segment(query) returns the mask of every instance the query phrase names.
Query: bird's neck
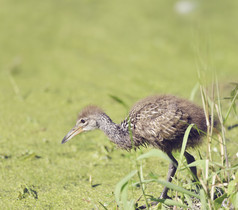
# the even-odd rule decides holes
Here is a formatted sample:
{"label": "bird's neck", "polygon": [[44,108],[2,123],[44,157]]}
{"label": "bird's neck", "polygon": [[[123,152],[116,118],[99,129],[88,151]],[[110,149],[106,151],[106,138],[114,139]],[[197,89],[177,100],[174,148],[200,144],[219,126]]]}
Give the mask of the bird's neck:
{"label": "bird's neck", "polygon": [[111,141],[118,145],[118,147],[122,148],[123,149],[127,149],[127,150],[131,149],[131,142],[129,133],[128,128],[125,123],[119,124],[114,123],[110,118],[110,117],[105,114],[102,114],[100,117],[99,121],[98,119],[99,129],[101,130],[106,134]]}

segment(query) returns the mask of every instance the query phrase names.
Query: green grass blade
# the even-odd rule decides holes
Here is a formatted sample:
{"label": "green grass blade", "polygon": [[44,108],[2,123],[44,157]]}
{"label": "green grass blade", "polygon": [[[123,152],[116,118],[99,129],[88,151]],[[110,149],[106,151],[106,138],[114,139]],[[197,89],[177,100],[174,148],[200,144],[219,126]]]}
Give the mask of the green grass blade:
{"label": "green grass blade", "polygon": [[176,201],[169,199],[153,199],[153,201],[157,201],[164,204],[171,206],[176,206],[184,208],[187,208],[188,206],[177,201]]}
{"label": "green grass blade", "polygon": [[115,188],[114,195],[115,193],[115,198],[118,205],[119,205],[120,201],[120,196],[121,192],[127,183],[137,172],[137,170],[135,170],[130,173],[119,182],[117,184]]}
{"label": "green grass blade", "polygon": [[127,109],[128,109],[128,107],[124,101],[117,96],[110,94],[108,95],[115,101],[123,106]]}
{"label": "green grass blade", "polygon": [[207,204],[206,197],[205,193],[203,189],[201,189],[200,192],[200,198],[202,206],[201,204],[202,208],[202,210],[204,210],[208,209]]}
{"label": "green grass blade", "polygon": [[192,101],[193,101],[197,92],[199,88],[199,83],[197,82],[195,86],[193,88],[191,92],[189,100],[190,99]]}
{"label": "green grass blade", "polygon": [[216,199],[215,198],[214,205],[217,210],[218,209],[221,207],[224,200],[225,199],[227,198],[227,193],[224,194]]}
{"label": "green grass blade", "polygon": [[186,194],[190,196],[193,196],[200,199],[200,195],[197,194],[187,190],[181,187],[166,181],[162,180],[157,180],[158,183],[163,185],[164,186],[165,186],[178,192],[180,192],[184,194]]}
{"label": "green grass blade", "polygon": [[123,206],[124,209],[127,209],[127,205],[128,199],[127,200],[128,196],[128,183],[127,181],[123,187],[123,190],[121,192],[121,202]]}
{"label": "green grass blade", "polygon": [[100,201],[99,204],[104,208],[102,209],[108,210]]}
{"label": "green grass blade", "polygon": [[168,154],[166,154],[160,150],[154,149],[153,149],[148,152],[139,156],[137,159],[138,160],[140,160],[151,157],[158,157],[163,159],[167,161],[171,161],[169,157],[166,155]]}
{"label": "green grass blade", "polygon": [[232,100],[231,104],[228,110],[224,119],[223,124],[225,124],[229,116],[231,111],[234,106],[236,100],[238,96],[238,90]]}
{"label": "green grass blade", "polygon": [[235,209],[238,209],[238,192],[236,192],[233,196],[232,194],[231,200],[233,205]]}
{"label": "green grass blade", "polygon": [[178,165],[181,165],[183,156],[186,149],[187,142],[188,140],[189,134],[191,130],[194,125],[195,124],[190,124],[187,128],[184,135],[183,140],[182,146],[181,149],[179,161]]}
{"label": "green grass blade", "polygon": [[191,197],[185,194],[184,195],[185,197],[189,207],[192,208],[193,207],[193,203],[191,198],[189,198]]}
{"label": "green grass blade", "polygon": [[123,209],[132,210],[134,210],[134,200],[128,201],[128,181],[124,186],[122,191],[121,194],[121,200],[123,207]]}
{"label": "green grass blade", "polygon": [[134,200],[130,200],[132,201],[128,201],[127,208],[126,209],[130,210],[134,210],[135,209]]}
{"label": "green grass blade", "polygon": [[205,171],[206,167],[206,160],[197,160],[187,165],[187,167],[191,167],[196,166],[197,167],[198,165],[201,169],[202,168],[203,171]]}
{"label": "green grass blade", "polygon": [[200,199],[200,195],[199,195],[195,193],[185,189],[181,187],[171,183],[164,180],[156,179],[151,179],[149,180],[144,180],[143,184],[144,183],[156,182],[158,183],[169,188],[181,193],[186,194],[190,196],[196,197],[196,198]]}

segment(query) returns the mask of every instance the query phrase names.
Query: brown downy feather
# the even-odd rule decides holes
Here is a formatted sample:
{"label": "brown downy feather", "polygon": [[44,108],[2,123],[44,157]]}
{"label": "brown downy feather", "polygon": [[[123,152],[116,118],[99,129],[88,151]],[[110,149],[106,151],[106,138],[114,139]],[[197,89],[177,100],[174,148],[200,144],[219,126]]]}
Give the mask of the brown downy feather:
{"label": "brown downy feather", "polygon": [[79,113],[78,118],[79,119],[92,115],[97,114],[101,114],[105,112],[100,108],[96,106],[92,105],[90,105],[86,107]]}

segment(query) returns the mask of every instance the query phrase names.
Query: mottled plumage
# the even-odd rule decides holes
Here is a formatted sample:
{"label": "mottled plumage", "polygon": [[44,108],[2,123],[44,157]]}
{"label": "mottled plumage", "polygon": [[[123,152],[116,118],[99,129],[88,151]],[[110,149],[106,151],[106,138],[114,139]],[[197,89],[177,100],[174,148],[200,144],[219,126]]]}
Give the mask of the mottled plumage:
{"label": "mottled plumage", "polygon": [[203,109],[194,104],[189,101],[172,96],[165,95],[163,96],[154,96],[143,99],[135,104],[131,110],[129,116],[133,133],[133,138],[137,145],[143,143],[149,144],[162,150],[166,152],[170,152],[175,149],[179,149],[181,146],[184,133],[189,124],[195,124],[198,129],[193,128],[190,134],[190,137],[187,144],[188,147],[193,147],[199,144],[201,139],[198,130],[206,133],[206,121]]}
{"label": "mottled plumage", "polygon": [[[177,160],[173,157],[172,152],[174,150],[180,149],[182,144],[184,134],[187,128],[191,124],[195,124],[197,128],[193,127],[191,130],[187,144],[187,148],[197,146],[201,141],[201,135],[207,131],[206,121],[203,109],[187,100],[168,95],[164,95],[160,96],[154,96],[143,99],[136,103],[132,108],[127,118],[120,124],[115,123],[99,108],[95,106],[89,106],[82,110],[75,127],[64,137],[62,144],[81,132],[96,129],[102,130],[109,138],[113,142],[120,148],[128,150],[141,146],[150,145],[156,148],[158,148],[167,153],[172,162],[170,165],[167,179],[170,183],[176,171],[177,165]],[[194,161],[194,157],[187,152],[185,154],[188,164]],[[196,167],[190,167],[195,179],[197,179],[197,174]],[[168,189],[165,187],[160,198],[166,198]],[[133,138],[133,146],[130,136],[130,130]]]}

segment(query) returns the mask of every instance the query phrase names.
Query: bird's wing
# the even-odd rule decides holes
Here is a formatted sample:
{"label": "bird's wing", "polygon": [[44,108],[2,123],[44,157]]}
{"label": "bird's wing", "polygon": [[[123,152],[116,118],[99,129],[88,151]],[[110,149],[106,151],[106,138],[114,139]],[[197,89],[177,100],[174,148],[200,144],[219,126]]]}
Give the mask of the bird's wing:
{"label": "bird's wing", "polygon": [[176,136],[180,136],[186,129],[188,125],[188,115],[177,108],[176,104],[169,104],[161,102],[161,104],[147,104],[135,113],[133,118],[135,122],[132,122],[133,131],[136,136],[140,136],[145,139],[149,141],[163,141],[164,139],[169,140],[175,140]]}

